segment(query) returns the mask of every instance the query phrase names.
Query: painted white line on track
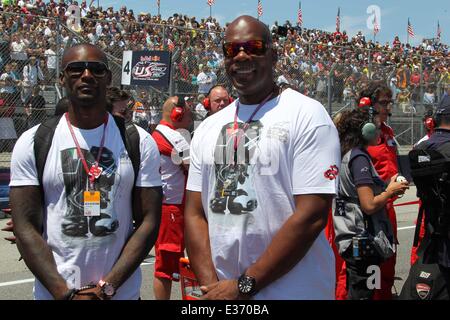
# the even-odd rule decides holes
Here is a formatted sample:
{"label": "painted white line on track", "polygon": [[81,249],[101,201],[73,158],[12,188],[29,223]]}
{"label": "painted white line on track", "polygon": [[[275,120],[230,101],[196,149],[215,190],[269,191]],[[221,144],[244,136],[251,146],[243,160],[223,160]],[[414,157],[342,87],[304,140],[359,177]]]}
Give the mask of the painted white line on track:
{"label": "painted white line on track", "polygon": [[15,281],[0,283],[0,287],[9,286],[20,284],[34,282],[35,279],[34,278],[30,278],[30,279],[19,280]]}
{"label": "painted white line on track", "polygon": [[409,226],[405,227],[397,228],[397,231],[405,230],[410,229],[416,228],[416,226]]}

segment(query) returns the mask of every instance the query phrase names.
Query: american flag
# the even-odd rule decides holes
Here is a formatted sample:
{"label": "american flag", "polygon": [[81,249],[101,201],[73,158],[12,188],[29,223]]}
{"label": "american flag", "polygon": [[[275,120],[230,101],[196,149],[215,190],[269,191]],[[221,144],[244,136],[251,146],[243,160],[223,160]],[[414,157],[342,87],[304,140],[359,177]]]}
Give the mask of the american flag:
{"label": "american flag", "polygon": [[261,0],[258,0],[258,4],[257,9],[258,18],[262,16],[263,14],[263,9]]}
{"label": "american flag", "polygon": [[301,2],[299,2],[299,6],[298,13],[297,21],[299,26],[302,26],[303,22],[302,11],[301,6]]}
{"label": "american flag", "polygon": [[373,28],[374,34],[376,35],[379,31],[380,30],[379,27],[377,20],[377,17],[375,11],[374,13]]}
{"label": "american flag", "polygon": [[338,11],[336,19],[336,31],[339,32],[340,30],[340,8],[339,6]]}
{"label": "american flag", "polygon": [[441,37],[441,33],[442,31],[438,20],[437,29],[437,37],[440,41]]}
{"label": "american flag", "polygon": [[215,0],[208,0],[207,2],[209,6],[212,6],[213,5]]}
{"label": "american flag", "polygon": [[407,32],[410,37],[414,38],[415,35],[414,32],[413,28],[410,22],[409,17],[408,20]]}

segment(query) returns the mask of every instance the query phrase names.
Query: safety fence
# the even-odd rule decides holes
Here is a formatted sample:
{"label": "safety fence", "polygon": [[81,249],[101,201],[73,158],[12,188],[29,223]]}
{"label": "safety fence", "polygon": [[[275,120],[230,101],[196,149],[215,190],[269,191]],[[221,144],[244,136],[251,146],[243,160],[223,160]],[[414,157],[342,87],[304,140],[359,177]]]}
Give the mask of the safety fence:
{"label": "safety fence", "polygon": [[[0,166],[7,165],[12,147],[21,133],[53,114],[55,106],[64,93],[58,82],[62,55],[65,49],[76,43],[90,42],[97,45],[106,52],[113,75],[112,85],[129,91],[147,110],[140,121],[157,121],[160,117],[161,106],[169,95],[182,94],[192,97],[195,106],[214,84],[222,84],[235,94],[225,72],[221,45],[224,33],[222,29],[193,29],[163,24],[106,20],[81,19],[78,25],[65,18],[44,17],[0,12]],[[450,69],[449,57],[427,55],[403,56],[387,59],[393,52],[385,52],[381,49],[369,49],[346,46],[299,42],[293,37],[278,38],[273,42],[279,58],[276,67],[276,82],[288,84],[303,93],[320,101],[332,115],[341,110],[354,107],[357,94],[372,80],[382,80],[394,90],[393,116],[390,123],[400,144],[412,145],[424,135],[421,119],[425,111],[434,109],[442,93],[449,88],[450,75],[441,72],[442,68]],[[172,70],[169,88],[121,86],[123,50],[167,50],[172,52]]]}

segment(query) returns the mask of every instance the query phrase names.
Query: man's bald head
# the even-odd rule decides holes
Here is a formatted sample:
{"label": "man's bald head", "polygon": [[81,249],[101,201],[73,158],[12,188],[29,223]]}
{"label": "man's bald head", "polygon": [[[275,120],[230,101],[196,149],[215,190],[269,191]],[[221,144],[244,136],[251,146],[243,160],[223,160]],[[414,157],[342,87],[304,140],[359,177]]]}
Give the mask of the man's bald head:
{"label": "man's bald head", "polygon": [[[241,41],[240,38],[244,38],[250,34],[257,34],[260,38],[268,43],[272,43],[272,39],[271,34],[269,28],[265,24],[251,16],[246,15],[242,15],[237,18],[230,23],[227,27],[225,37],[226,41]],[[240,37],[237,40],[236,37]]]}
{"label": "man's bald head", "polygon": [[96,57],[95,60],[90,61],[103,61],[108,67],[108,60],[106,54],[98,47],[94,45],[86,43],[81,43],[83,44],[78,44],[73,46],[65,51],[62,58],[62,69],[64,69],[67,64],[74,61],[74,57],[80,54],[83,56],[90,56]]}
{"label": "man's bald head", "polygon": [[244,15],[239,17],[232,22],[227,28],[224,41],[225,67],[227,75],[238,93],[241,102],[247,104],[254,104],[263,101],[265,97],[274,90],[274,69],[278,59],[277,52],[272,45],[271,33],[267,26],[253,17]]}
{"label": "man's bald head", "polygon": [[[192,123],[192,113],[189,107],[184,104],[184,101],[179,102],[179,99],[183,99],[182,97],[172,96],[167,99],[164,104],[162,108],[162,119],[167,122],[172,124],[176,129],[182,128],[186,129],[190,127]],[[183,113],[183,117],[177,121],[174,121],[171,117],[172,110],[177,107],[183,107],[184,111]]]}
{"label": "man's bald head", "polygon": [[169,118],[173,108],[178,105],[178,99],[180,99],[176,96],[172,96],[167,99],[163,105],[163,109],[162,107],[163,113],[163,117],[166,116]]}

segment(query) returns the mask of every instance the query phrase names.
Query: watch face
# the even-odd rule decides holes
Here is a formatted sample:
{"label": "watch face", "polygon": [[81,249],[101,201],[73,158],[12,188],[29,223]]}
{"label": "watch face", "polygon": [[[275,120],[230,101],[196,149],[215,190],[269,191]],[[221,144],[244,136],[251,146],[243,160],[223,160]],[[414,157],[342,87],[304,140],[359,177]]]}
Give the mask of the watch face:
{"label": "watch face", "polygon": [[109,296],[113,296],[115,294],[115,290],[113,286],[112,285],[107,283],[103,287],[103,291],[105,295]]}
{"label": "watch face", "polygon": [[254,289],[255,284],[255,280],[251,277],[247,276],[243,276],[239,279],[238,284],[238,286],[240,293],[244,294],[248,294],[252,292]]}

